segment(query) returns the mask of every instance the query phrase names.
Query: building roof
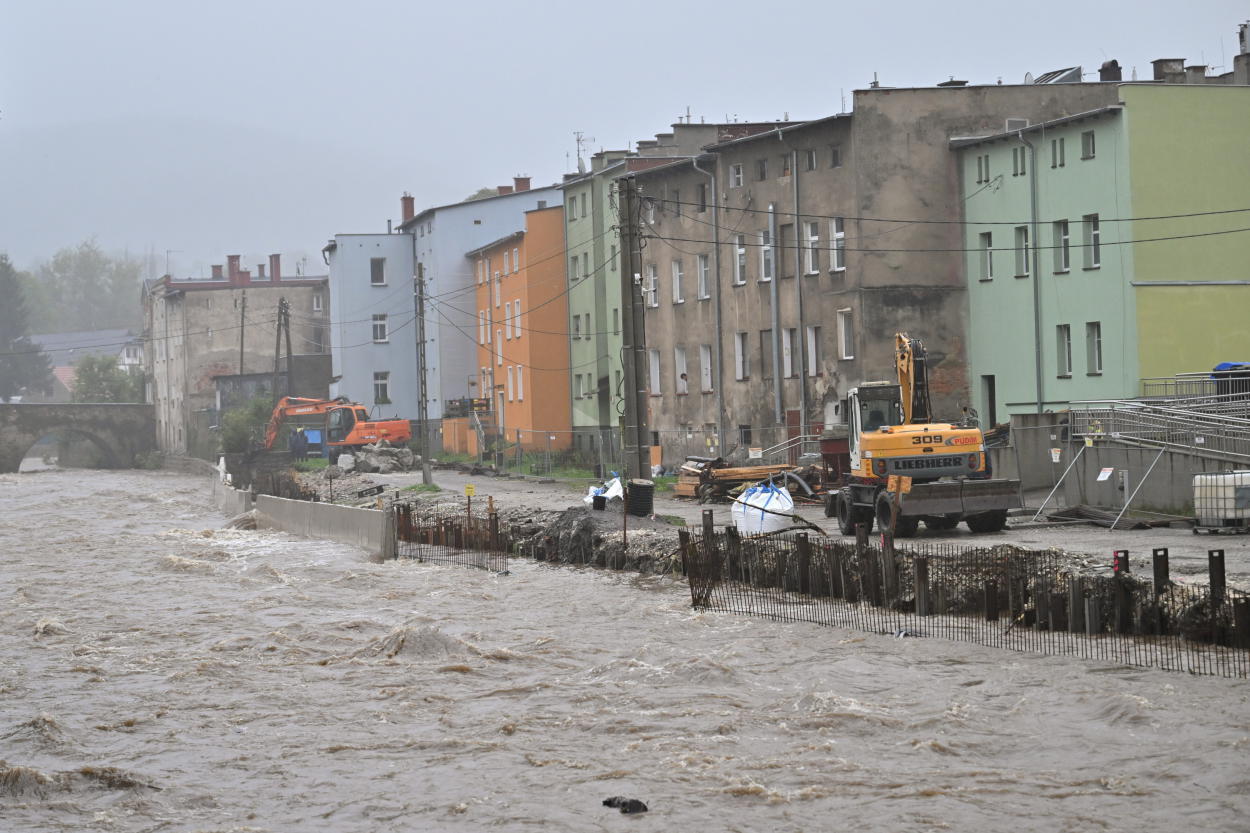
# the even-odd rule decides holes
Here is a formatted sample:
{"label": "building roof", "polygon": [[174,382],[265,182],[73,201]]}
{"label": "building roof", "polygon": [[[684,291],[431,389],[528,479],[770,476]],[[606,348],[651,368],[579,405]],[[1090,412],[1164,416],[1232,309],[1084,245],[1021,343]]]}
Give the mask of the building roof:
{"label": "building roof", "polygon": [[52,371],[55,378],[64,386],[66,390],[72,393],[76,382],[76,370],[74,366],[55,366]]}
{"label": "building roof", "polygon": [[714,151],[729,147],[736,146],[753,141],[774,138],[781,134],[819,125],[841,119],[848,119],[852,118],[852,113],[842,113],[813,120],[794,122],[777,122],[773,129],[764,130],[754,133],[705,146],[705,150]]}
{"label": "building roof", "polygon": [[557,183],[549,185],[530,188],[524,191],[514,191],[504,194],[497,194],[477,199],[459,201],[426,208],[415,214],[412,219],[401,223],[395,227],[399,230],[403,230],[430,214],[440,210],[451,208],[488,202],[501,199],[520,196],[546,190],[558,190],[561,186]]}
{"label": "building roof", "polygon": [[526,233],[523,231],[517,231],[468,252],[464,255],[468,258],[474,257],[486,251],[502,244],[511,242],[523,238]]}
{"label": "building roof", "polygon": [[1030,125],[1019,130],[1005,131],[990,135],[978,137],[954,137],[948,142],[951,149],[956,149],[1013,138],[1022,133],[1038,132],[1087,119],[1120,112],[1124,106],[1118,104],[1103,107],[1051,120]]}
{"label": "building roof", "polygon": [[69,366],[85,356],[113,356],[118,354],[123,346],[132,343],[139,343],[143,340],[135,331],[124,328],[102,330],[30,335],[30,340],[48,354],[54,366]]}

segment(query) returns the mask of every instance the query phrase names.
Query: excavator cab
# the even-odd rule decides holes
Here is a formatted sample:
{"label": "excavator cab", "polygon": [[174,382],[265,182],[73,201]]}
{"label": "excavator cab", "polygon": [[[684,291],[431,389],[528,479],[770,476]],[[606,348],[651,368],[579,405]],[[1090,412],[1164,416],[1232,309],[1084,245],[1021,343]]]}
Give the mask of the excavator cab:
{"label": "excavator cab", "polygon": [[354,409],[350,407],[339,407],[331,410],[328,416],[327,433],[327,441],[332,444],[344,442],[357,421]]}

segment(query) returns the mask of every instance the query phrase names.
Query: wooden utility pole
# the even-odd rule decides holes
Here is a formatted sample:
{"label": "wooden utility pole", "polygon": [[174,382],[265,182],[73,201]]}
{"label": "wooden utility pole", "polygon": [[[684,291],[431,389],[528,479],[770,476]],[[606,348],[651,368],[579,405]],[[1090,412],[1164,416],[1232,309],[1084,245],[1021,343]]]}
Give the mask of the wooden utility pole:
{"label": "wooden utility pole", "polygon": [[641,268],[641,238],[640,233],[641,207],[633,178],[618,179],[619,217],[622,266],[620,273],[623,314],[623,343],[625,424],[622,437],[626,476],[648,478],[650,471],[649,440],[647,422],[648,390],[643,292]]}
{"label": "wooden utility pole", "polygon": [[239,366],[238,375],[244,374],[244,354],[246,315],[246,290],[242,290],[242,295],[240,309],[240,317]]}
{"label": "wooden utility pole", "polygon": [[422,484],[429,484],[433,482],[429,451],[428,399],[426,352],[425,311],[425,290],[424,267],[422,263],[417,262],[414,278],[414,301],[416,352],[419,392],[418,402],[419,442],[420,454],[422,462]]}
{"label": "wooden utility pole", "polygon": [[275,405],[281,397],[279,390],[279,375],[281,350],[284,330],[286,346],[288,393],[290,392],[291,352],[291,345],[289,320],[289,305],[284,298],[279,298],[275,336],[274,365],[272,383],[272,395]]}

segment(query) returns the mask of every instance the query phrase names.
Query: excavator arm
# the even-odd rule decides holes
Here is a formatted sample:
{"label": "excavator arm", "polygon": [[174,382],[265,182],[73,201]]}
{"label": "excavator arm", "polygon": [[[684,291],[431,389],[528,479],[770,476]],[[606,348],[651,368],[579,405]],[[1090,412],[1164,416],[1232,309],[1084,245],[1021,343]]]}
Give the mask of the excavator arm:
{"label": "excavator arm", "polygon": [[927,353],[922,342],[918,339],[910,339],[906,333],[896,333],[896,370],[900,389],[904,424],[918,424],[929,423],[933,421],[927,370]]}
{"label": "excavator arm", "polygon": [[276,404],[266,429],[264,448],[270,451],[276,441],[281,424],[291,415],[325,414],[331,407],[345,403],[342,399],[327,400],[289,396],[283,398]]}

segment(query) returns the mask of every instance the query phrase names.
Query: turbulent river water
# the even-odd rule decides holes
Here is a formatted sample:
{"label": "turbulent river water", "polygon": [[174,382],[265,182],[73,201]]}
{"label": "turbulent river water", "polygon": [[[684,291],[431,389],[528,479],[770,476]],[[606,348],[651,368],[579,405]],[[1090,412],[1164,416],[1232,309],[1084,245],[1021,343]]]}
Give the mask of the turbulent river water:
{"label": "turbulent river water", "polygon": [[[1017,654],[931,639],[908,639],[691,611],[685,587],[668,580],[513,562],[511,575],[409,562],[373,563],[359,550],[268,531],[224,531],[204,479],[171,473],[48,471],[0,478],[0,831],[418,831],[422,830],[905,831],[1243,830],[1250,807],[1250,704],[1247,683]],[[643,800],[651,812],[626,817],[600,803],[614,794]]]}

